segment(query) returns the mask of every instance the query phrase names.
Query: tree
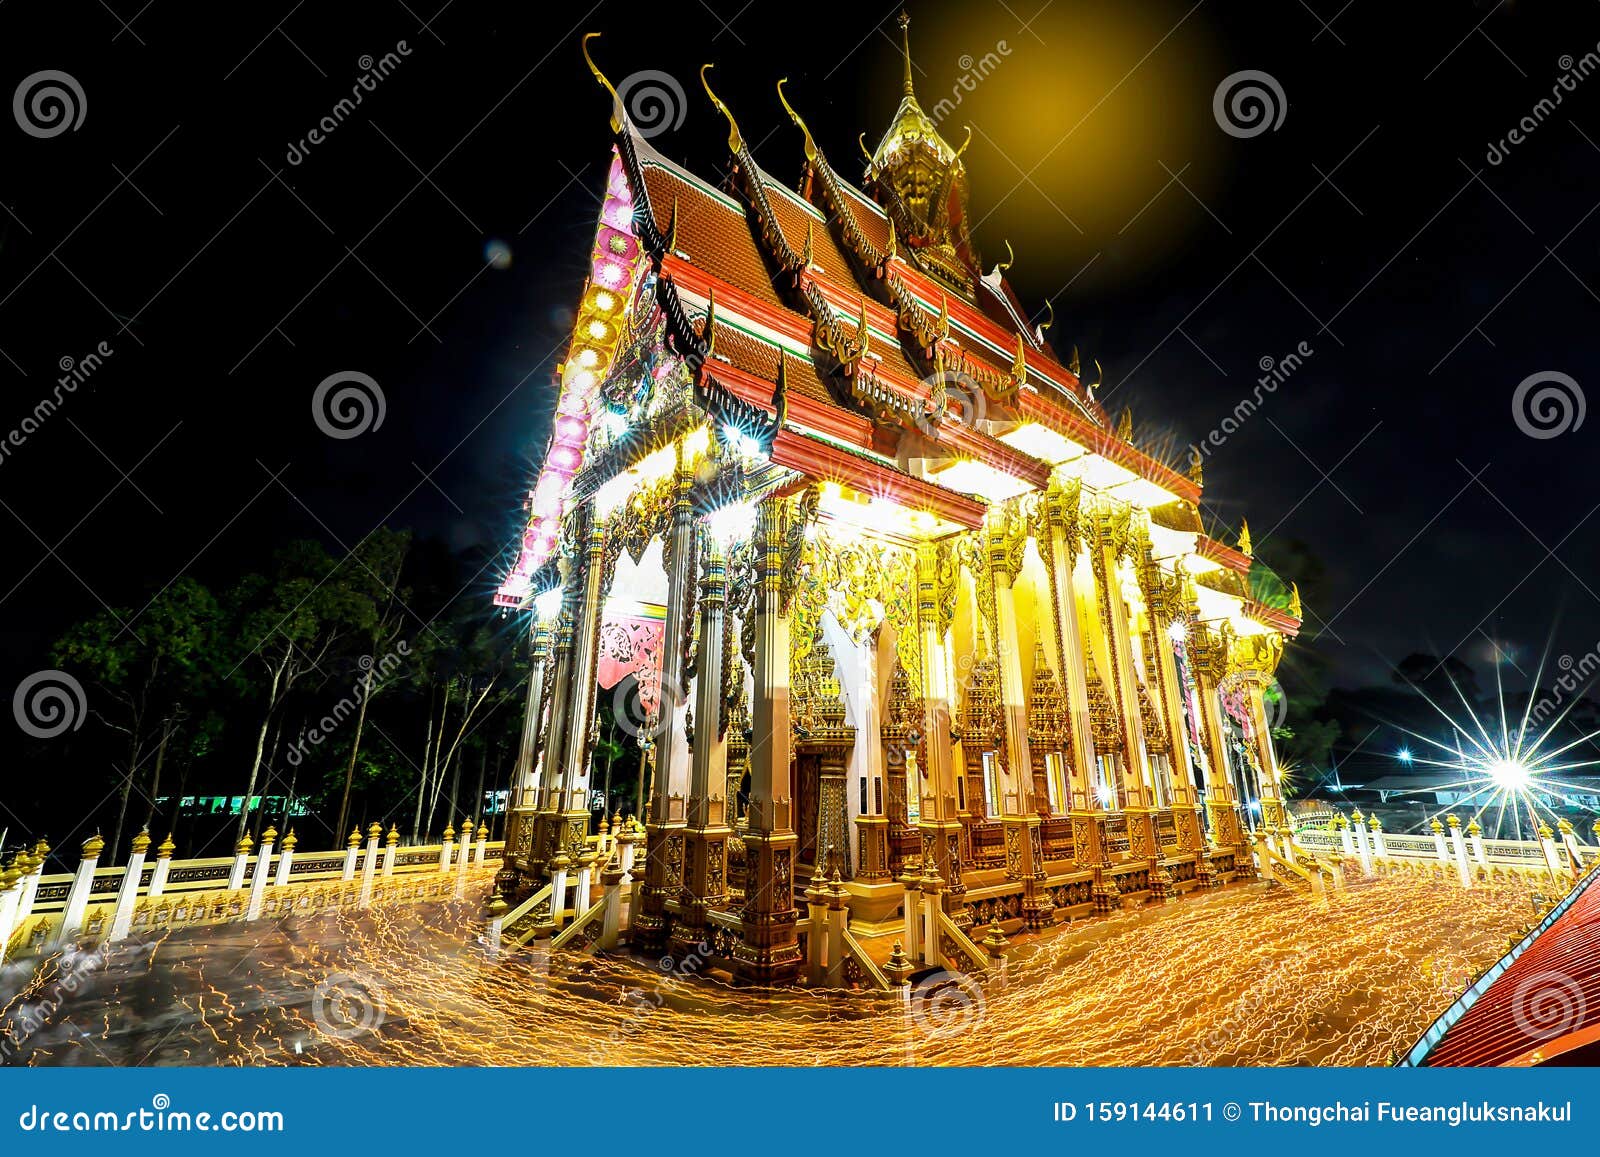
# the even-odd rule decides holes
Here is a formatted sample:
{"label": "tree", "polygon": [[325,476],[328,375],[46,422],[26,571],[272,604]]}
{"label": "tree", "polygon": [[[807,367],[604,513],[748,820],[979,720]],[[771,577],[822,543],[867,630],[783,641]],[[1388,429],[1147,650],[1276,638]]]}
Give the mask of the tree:
{"label": "tree", "polygon": [[127,737],[128,765],[120,774],[117,815],[106,862],[116,863],[133,785],[140,769],[152,756],[146,824],[152,820],[168,749],[189,716],[188,704],[216,674],[213,666],[220,616],[216,600],[204,586],[189,578],[180,578],[159,592],[140,615],[126,608],[100,613],[70,629],[54,648],[56,663],[81,669],[98,688],[91,711],[103,724]]}
{"label": "tree", "polygon": [[245,675],[245,687],[257,691],[264,699],[251,768],[247,778],[236,838],[245,834],[274,714],[287,697],[307,675],[327,675],[326,665],[347,638],[372,632],[376,615],[371,599],[352,587],[320,544],[301,539],[276,552],[271,578],[255,574],[246,575],[230,593],[229,604],[242,653],[233,668],[236,675],[253,666],[262,673],[260,686]]}
{"label": "tree", "polygon": [[372,601],[374,609],[372,624],[365,637],[370,650],[363,658],[360,701],[334,833],[342,833],[349,814],[349,803],[370,701],[385,685],[379,657],[390,652],[401,632],[410,592],[399,588],[399,582],[411,541],[410,532],[394,532],[381,527],[360,543],[341,567],[351,588]]}

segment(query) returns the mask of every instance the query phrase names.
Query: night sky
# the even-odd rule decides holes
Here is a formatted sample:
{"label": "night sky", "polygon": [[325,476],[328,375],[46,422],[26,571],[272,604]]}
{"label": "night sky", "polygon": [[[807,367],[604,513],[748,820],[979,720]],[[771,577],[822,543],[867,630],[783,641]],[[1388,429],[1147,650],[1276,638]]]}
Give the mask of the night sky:
{"label": "night sky", "polygon": [[[12,1],[0,8],[0,80],[8,97],[35,72],[65,72],[82,90],[85,115],[77,127],[43,138],[0,116],[0,435],[17,427],[73,363],[105,343],[112,354],[0,463],[0,679],[5,693],[42,666],[60,629],[104,604],[135,607],[183,572],[220,586],[289,537],[315,536],[339,553],[385,522],[491,551],[510,546],[552,409],[552,373],[568,334],[609,154],[608,105],[577,50],[583,31],[603,31],[594,53],[614,81],[658,69],[684,94],[654,146],[716,180],[726,163],[726,131],[695,75],[706,60],[763,167],[786,182],[800,176],[802,145],[773,93],[779,77],[835,166],[856,177],[859,132],[875,143],[899,99],[899,5],[648,4],[274,3],[199,8],[166,0]],[[1599,417],[1552,438],[1528,436],[1512,413],[1517,386],[1534,374],[1569,374],[1580,394],[1600,383],[1592,339],[1600,322],[1600,75],[1577,78],[1600,41],[1600,5],[1513,3],[1098,3],[977,0],[912,6],[912,44],[923,107],[961,94],[943,129],[957,143],[970,123],[972,210],[986,265],[1016,251],[1010,278],[1030,310],[1054,301],[1053,342],[1103,364],[1102,401],[1132,408],[1139,437],[1178,464],[1256,388],[1263,360],[1312,351],[1206,459],[1206,518],[1226,529],[1248,514],[1259,554],[1305,584],[1308,646],[1344,685],[1376,680],[1408,652],[1452,653],[1481,666],[1501,652],[1512,683],[1530,675],[1542,651],[1579,657],[1600,641],[1600,496],[1592,482]],[[325,437],[311,418],[316,385],[339,370],[370,374],[385,397],[382,427],[346,441]],[[1245,69],[1269,75],[1286,97],[1281,122],[1249,137],[1225,133],[1213,109],[1219,84]],[[399,62],[324,141],[289,152],[390,51]],[[1533,127],[1522,143],[1503,143],[1525,117]],[[499,572],[481,575],[485,611]]]}

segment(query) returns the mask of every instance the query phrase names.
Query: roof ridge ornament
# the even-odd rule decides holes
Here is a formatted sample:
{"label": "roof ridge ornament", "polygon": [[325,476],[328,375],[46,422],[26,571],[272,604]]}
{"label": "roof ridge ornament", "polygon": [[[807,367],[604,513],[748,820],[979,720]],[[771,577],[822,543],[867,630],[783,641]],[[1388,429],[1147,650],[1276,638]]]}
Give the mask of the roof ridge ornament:
{"label": "roof ridge ornament", "polygon": [[795,124],[803,132],[805,143],[805,151],[808,161],[815,162],[819,151],[811,134],[808,127],[800,116],[788,102],[784,93],[784,85],[788,82],[786,77],[777,82],[777,91],[779,99],[787,113]]}
{"label": "roof ridge ornament", "polygon": [[1014,253],[1011,244],[1008,239],[1004,241],[1006,247],[1008,256],[1006,262],[997,262],[996,266],[996,270],[1003,273],[1008,271],[1014,263]]}
{"label": "roof ridge ornament", "polygon": [[743,137],[733,116],[725,104],[711,89],[706,75],[715,64],[707,62],[700,70],[700,77],[704,88],[711,101],[727,120],[729,125],[729,149],[737,154],[743,147]]}
{"label": "roof ridge ornament", "polygon": [[589,51],[588,44],[590,40],[600,38],[601,32],[590,32],[583,35],[581,42],[581,50],[587,65],[594,77],[612,95],[613,107],[610,123],[613,132],[620,132],[626,120],[625,110],[621,99],[616,89],[595,63]]}

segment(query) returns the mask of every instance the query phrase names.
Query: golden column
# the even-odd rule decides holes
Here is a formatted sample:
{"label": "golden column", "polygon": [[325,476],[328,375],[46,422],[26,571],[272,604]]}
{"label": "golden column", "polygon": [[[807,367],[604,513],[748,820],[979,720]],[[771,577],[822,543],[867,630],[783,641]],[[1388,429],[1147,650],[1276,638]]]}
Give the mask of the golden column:
{"label": "golden column", "polygon": [[754,697],[752,716],[751,784],[745,837],[747,882],[741,941],[734,949],[734,971],[740,979],[763,983],[793,978],[803,962],[796,938],[793,890],[794,858],[798,841],[792,826],[791,733],[789,702],[789,599],[793,592],[790,557],[797,566],[806,515],[792,510],[787,500],[773,496],[761,501],[755,544],[756,598]]}
{"label": "golden column", "polygon": [[1132,507],[1114,500],[1098,498],[1087,512],[1092,526],[1089,547],[1108,667],[1103,673],[1107,690],[1116,705],[1123,740],[1124,810],[1131,856],[1147,859],[1157,853],[1152,810],[1155,806],[1141,728],[1128,611],[1119,579],[1118,565],[1129,553],[1131,542]]}
{"label": "golden column", "polygon": [[690,495],[694,472],[681,440],[677,443],[673,503],[663,551],[668,589],[656,738],[657,759],[647,818],[645,875],[632,934],[634,942],[650,952],[666,947],[670,926],[669,902],[676,902],[683,882],[687,793],[690,769],[674,741],[674,730],[687,697],[684,669],[690,627],[685,604],[695,583],[697,528]]}
{"label": "golden column", "polygon": [[700,626],[696,665],[690,783],[683,871],[682,911],[672,933],[673,952],[686,959],[706,937],[709,912],[727,902],[727,841],[732,832],[727,822],[728,798],[721,793],[727,790],[728,708],[723,686],[727,571],[725,553],[713,534],[703,535],[702,572],[698,603]]}
{"label": "golden column", "polygon": [[1148,680],[1168,743],[1168,772],[1180,848],[1197,853],[1202,847],[1202,803],[1194,789],[1181,689],[1174,646],[1187,636],[1180,576],[1164,574],[1155,559],[1147,532],[1137,541],[1136,573],[1144,599],[1149,628],[1146,651]]}
{"label": "golden column", "polygon": [[590,730],[596,694],[597,644],[601,613],[601,588],[605,533],[604,523],[595,523],[588,527],[581,610],[574,629],[571,671],[571,696],[560,767],[560,791],[554,806],[559,815],[558,848],[575,858],[586,842],[590,815],[588,800]]}
{"label": "golden column", "polygon": [[530,647],[530,666],[524,719],[510,796],[507,825],[504,832],[505,850],[503,870],[513,869],[515,865],[526,866],[530,857],[534,831],[533,815],[535,810],[537,741],[541,730],[546,703],[544,695],[546,676],[551,656],[551,624],[539,618],[536,611],[532,623]]}
{"label": "golden column", "polygon": [[944,909],[961,925],[971,923],[965,910],[961,854],[962,826],[958,814],[955,764],[952,748],[952,714],[950,696],[953,678],[948,640],[955,611],[957,569],[954,554],[949,543],[921,543],[918,548],[918,620],[923,664],[925,764],[921,769],[924,787],[918,810],[924,871],[935,870],[947,886],[942,892]]}
{"label": "golden column", "polygon": [[1250,853],[1239,810],[1241,805],[1230,774],[1221,703],[1221,687],[1228,670],[1228,656],[1231,634],[1226,626],[1215,633],[1197,621],[1191,601],[1186,617],[1189,623],[1187,641],[1191,669],[1196,680],[1202,736],[1209,756],[1211,779],[1208,785],[1207,809],[1210,814],[1212,839],[1217,846],[1239,850],[1241,862],[1250,860]]}
{"label": "golden column", "polygon": [[1029,529],[1018,498],[990,510],[985,529],[987,562],[994,585],[1001,700],[1004,729],[1004,749],[1001,823],[1005,842],[1006,876],[1024,883],[1024,920],[1031,929],[1049,925],[1053,909],[1043,885],[1045,877],[1039,817],[1033,803],[1032,762],[1028,746],[1027,713],[1013,586],[1020,573]]}

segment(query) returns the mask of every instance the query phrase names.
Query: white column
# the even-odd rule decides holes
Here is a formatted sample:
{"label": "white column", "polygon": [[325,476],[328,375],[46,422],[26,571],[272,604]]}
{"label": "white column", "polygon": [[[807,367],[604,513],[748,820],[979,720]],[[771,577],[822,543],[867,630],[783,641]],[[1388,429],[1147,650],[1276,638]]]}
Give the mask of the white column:
{"label": "white column", "polygon": [[909,872],[899,880],[905,890],[903,903],[904,925],[904,939],[903,950],[909,959],[914,961],[921,959],[921,939],[920,934],[922,921],[920,879]]}
{"label": "white column", "polygon": [[456,876],[453,892],[456,897],[460,897],[465,891],[465,880],[470,856],[473,830],[471,821],[469,817],[463,819],[458,852],[456,860]]}
{"label": "white column", "polygon": [[551,897],[551,919],[557,929],[563,925],[567,881],[571,860],[564,850],[559,850],[551,861],[552,892]]}
{"label": "white column", "polygon": [[578,866],[575,908],[580,915],[588,909],[592,888],[592,876],[595,854],[593,850],[587,850],[578,857]]}
{"label": "white column", "polygon": [[1472,885],[1472,877],[1467,858],[1464,837],[1458,816],[1450,815],[1448,821],[1451,847],[1453,856],[1462,886],[1470,888]]}
{"label": "white column", "polygon": [[923,934],[924,964],[934,967],[942,967],[938,918],[941,910],[939,895],[943,882],[936,876],[924,877],[922,883],[924,918]]}
{"label": "white column", "polygon": [[1553,879],[1559,880],[1562,873],[1559,853],[1550,828],[1541,822],[1538,832],[1539,839],[1549,871]]}
{"label": "white column", "polygon": [[383,833],[380,823],[374,822],[369,825],[367,846],[362,867],[362,877],[360,894],[358,903],[361,908],[370,907],[374,881],[377,868],[379,841]]}
{"label": "white column", "polygon": [[1443,826],[1437,818],[1431,821],[1431,828],[1434,840],[1437,859],[1442,864],[1448,863],[1449,858],[1443,833]]}
{"label": "white column", "polygon": [[1475,819],[1469,822],[1467,829],[1468,838],[1473,860],[1480,866],[1487,866],[1487,859],[1485,847],[1481,832],[1481,825]]}
{"label": "white column", "polygon": [[175,846],[170,833],[155,850],[157,858],[152,873],[148,894],[148,898],[156,898],[164,893],[175,850]]}
{"label": "white column", "polygon": [[276,828],[269,826],[263,835],[252,880],[245,918],[247,922],[253,922],[259,918],[263,905],[265,889],[272,869],[272,851],[277,838]]}
{"label": "white column", "polygon": [[234,891],[242,888],[245,876],[249,854],[254,845],[254,841],[247,832],[240,839],[236,847],[234,860],[227,883],[227,890]]}
{"label": "white column", "polygon": [[1353,813],[1353,836],[1364,873],[1368,875],[1372,875],[1372,864],[1368,841],[1368,835],[1361,812],[1358,810]]}
{"label": "white column", "polygon": [[280,887],[287,885],[290,881],[293,858],[297,842],[297,838],[292,827],[283,839],[277,867],[276,885]]}
{"label": "white column", "polygon": [[83,844],[82,856],[67,898],[60,927],[53,941],[53,946],[58,947],[67,943],[77,935],[82,926],[99,857],[104,847],[103,840],[97,833]]}
{"label": "white column", "polygon": [[144,863],[151,840],[146,830],[141,830],[132,842],[130,855],[118,893],[108,940],[114,943],[126,938],[130,931]]}
{"label": "white column", "polygon": [[51,849],[45,840],[41,839],[35,845],[31,858],[31,872],[26,876],[14,927],[18,926],[31,915],[45,864]]}
{"label": "white column", "polygon": [[1339,834],[1342,851],[1346,858],[1355,858],[1354,843],[1347,820],[1341,815],[1339,825]]}
{"label": "white column", "polygon": [[477,831],[477,839],[474,850],[474,866],[480,868],[486,865],[488,836],[488,825],[480,820]]}
{"label": "white column", "polygon": [[1570,822],[1565,819],[1560,819],[1557,824],[1565,850],[1570,854],[1570,862],[1577,865],[1581,868],[1584,862],[1582,847],[1577,840],[1575,831]]}
{"label": "white column", "polygon": [[452,825],[447,824],[443,837],[440,856],[440,873],[447,873],[451,868],[453,844],[455,833]]}
{"label": "white column", "polygon": [[350,882],[354,880],[357,860],[361,839],[359,828],[353,828],[347,842],[347,847],[341,877],[342,882]]}
{"label": "white column", "polygon": [[1370,830],[1374,853],[1378,857],[1387,858],[1387,852],[1384,833],[1376,815],[1369,817],[1368,825]]}
{"label": "white column", "polygon": [[386,879],[394,874],[397,848],[400,838],[397,828],[393,824],[386,838],[386,844],[382,864],[382,874]]}
{"label": "white column", "polygon": [[3,963],[12,931],[20,921],[17,914],[25,885],[20,861],[14,859],[11,867],[0,873],[0,963]]}

